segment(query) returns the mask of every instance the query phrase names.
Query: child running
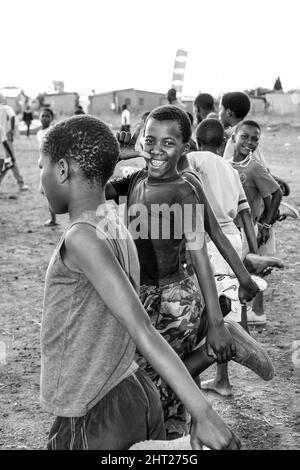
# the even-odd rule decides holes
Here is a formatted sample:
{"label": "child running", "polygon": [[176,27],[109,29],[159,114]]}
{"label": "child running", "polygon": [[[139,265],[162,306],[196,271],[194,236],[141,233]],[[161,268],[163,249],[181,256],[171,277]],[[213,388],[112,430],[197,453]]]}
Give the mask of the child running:
{"label": "child running", "polygon": [[[39,150],[40,150],[42,146],[43,140],[48,131],[50,130],[52,121],[53,121],[54,117],[53,111],[49,108],[44,108],[41,113],[40,116],[40,120],[42,124],[42,129],[40,129],[37,133],[37,138]],[[49,205],[50,219],[45,222],[44,225],[49,227],[58,225],[57,224],[55,211],[54,213],[50,206]]]}
{"label": "child running", "polygon": [[[195,234],[191,229],[196,223],[195,207],[199,206],[200,202],[194,186],[179,174],[177,170],[178,161],[189,151],[189,140],[191,136],[191,126],[187,113],[175,106],[162,106],[152,111],[146,122],[143,147],[144,155],[147,160],[147,168],[125,178],[109,181],[106,187],[106,193],[109,198],[114,198],[119,195],[127,195],[129,229],[134,236],[141,266],[141,290],[140,297],[153,324],[164,336],[180,357],[189,363],[190,371],[194,377],[197,373],[188,358],[196,358],[194,364],[199,373],[217,360],[223,363],[235,357],[236,344],[244,344],[252,364],[252,369],[267,380],[273,377],[273,368],[263,349],[255,342],[248,344],[248,335],[237,325],[228,323],[230,334],[225,326],[220,308],[214,279],[211,268],[201,227],[196,230],[198,235],[197,242],[190,251],[192,262],[205,302],[208,320],[208,330],[201,333],[205,336],[208,355],[203,354],[203,349],[194,352],[202,307],[200,295],[192,279],[180,263],[181,243],[188,243]],[[138,361],[145,369],[158,386],[164,410],[168,438],[178,437],[188,431],[188,419],[184,407],[144,358],[140,357]],[[175,237],[176,229],[176,214],[171,212],[177,207],[183,215],[185,210],[192,209],[189,230],[181,226],[180,236]],[[168,237],[163,237],[163,224],[167,220],[171,226]],[[250,367],[245,357],[239,356],[238,362]]]}
{"label": "child running", "polygon": [[39,160],[41,183],[50,206],[57,213],[69,213],[70,224],[63,234],[53,254],[46,275],[41,336],[41,404],[43,409],[57,416],[50,432],[48,449],[63,449],[125,450],[140,440],[165,438],[161,407],[157,391],[148,377],[134,362],[135,345],[157,372],[173,389],[193,416],[191,443],[193,449],[200,449],[203,444],[213,449],[239,449],[240,441],[207,402],[177,355],[152,325],[138,297],[139,271],[138,261],[134,244],[126,229],[105,202],[104,188],[115,167],[119,152],[117,141],[108,127],[96,118],[86,115],[72,117],[55,125],[45,136]]}

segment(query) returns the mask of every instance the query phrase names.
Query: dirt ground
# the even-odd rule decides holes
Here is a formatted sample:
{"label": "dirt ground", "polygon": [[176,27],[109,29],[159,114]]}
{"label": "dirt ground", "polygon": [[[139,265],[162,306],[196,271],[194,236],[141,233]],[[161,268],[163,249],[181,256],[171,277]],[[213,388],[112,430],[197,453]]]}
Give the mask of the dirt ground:
{"label": "dirt ground", "polygon": [[[45,228],[42,223],[48,218],[47,202],[38,192],[39,171],[37,165],[38,155],[36,138],[21,136],[15,143],[16,154],[22,174],[30,189],[27,193],[20,193],[10,171],[0,187],[0,310],[1,314],[0,331],[0,449],[45,449],[47,436],[53,418],[42,411],[39,406],[40,349],[39,342],[44,276],[50,256],[67,221],[67,216],[59,216],[59,226],[55,228]],[[240,435],[244,449],[260,449],[277,450],[300,449],[300,327],[299,322],[300,300],[299,277],[299,231],[300,221],[287,220],[277,224],[276,232],[278,255],[285,262],[285,271],[274,271],[267,279],[268,283],[265,299],[268,321],[266,327],[251,329],[251,335],[264,345],[274,363],[276,374],[272,382],[264,382],[252,372],[234,363],[230,365],[230,376],[234,391],[234,397],[223,399],[210,392],[205,395],[224,418]],[[285,179],[290,185],[291,195],[285,200],[294,204],[299,210],[300,202],[300,127],[283,124],[269,128],[265,127],[262,142],[272,173]],[[214,372],[213,367],[204,374],[204,378],[213,376]]]}

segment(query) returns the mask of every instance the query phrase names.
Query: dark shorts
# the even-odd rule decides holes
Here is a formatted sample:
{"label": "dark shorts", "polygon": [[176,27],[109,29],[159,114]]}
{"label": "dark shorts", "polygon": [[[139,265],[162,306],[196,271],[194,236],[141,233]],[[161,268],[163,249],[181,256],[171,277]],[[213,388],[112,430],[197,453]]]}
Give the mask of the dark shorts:
{"label": "dark shorts", "polygon": [[[195,349],[202,308],[201,297],[192,279],[189,277],[184,280],[160,287],[161,286],[141,286],[140,293],[140,298],[150,318],[152,323],[169,344],[181,358],[189,354]],[[190,429],[190,417],[185,408],[169,386],[162,379],[145,359],[137,353],[136,358],[136,362],[145,370],[156,385],[160,394],[164,415],[167,436],[182,436],[189,433]]]}
{"label": "dark shorts", "polygon": [[146,440],[165,440],[165,431],[162,408],[157,390],[154,384],[142,370],[138,370],[115,387],[84,416],[80,417],[57,417],[50,431],[47,450],[126,450],[135,443]]}

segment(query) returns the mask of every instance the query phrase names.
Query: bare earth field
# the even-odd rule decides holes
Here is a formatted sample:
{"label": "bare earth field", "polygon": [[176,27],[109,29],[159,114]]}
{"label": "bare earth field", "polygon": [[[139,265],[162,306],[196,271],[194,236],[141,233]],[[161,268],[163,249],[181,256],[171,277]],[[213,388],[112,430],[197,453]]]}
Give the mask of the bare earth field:
{"label": "bare earth field", "polygon": [[[21,172],[31,189],[25,193],[19,193],[11,172],[5,178],[0,189],[0,311],[1,315],[0,328],[0,449],[45,449],[48,434],[53,418],[40,410],[39,403],[40,350],[39,341],[44,276],[51,253],[68,221],[66,216],[59,216],[59,226],[55,228],[43,228],[43,223],[48,217],[47,203],[44,197],[38,193],[39,170],[37,165],[38,155],[36,137],[21,136],[15,143],[15,149]],[[230,367],[230,376],[234,391],[233,397],[224,399],[210,393],[205,393],[207,398],[224,418],[240,435],[244,449],[255,449],[280,450],[300,449],[300,326],[299,322],[300,302],[299,273],[300,264],[299,253],[300,244],[299,237],[300,220],[288,220],[277,224],[276,232],[278,255],[285,262],[285,271],[274,271],[267,279],[268,283],[265,299],[268,321],[266,327],[251,330],[252,336],[264,345],[274,363],[276,374],[272,382],[264,382],[252,372],[234,363]],[[300,211],[300,127],[282,124],[268,130],[264,128],[262,143],[272,173],[285,179],[291,187],[291,195],[283,200],[293,203]],[[215,373],[212,367],[202,378],[209,378]]]}

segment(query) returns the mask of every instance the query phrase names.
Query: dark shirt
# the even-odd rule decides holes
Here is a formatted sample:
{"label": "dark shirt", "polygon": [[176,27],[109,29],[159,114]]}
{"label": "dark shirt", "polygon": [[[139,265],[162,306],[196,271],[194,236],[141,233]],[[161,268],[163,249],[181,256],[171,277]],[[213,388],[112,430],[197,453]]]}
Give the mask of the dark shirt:
{"label": "dark shirt", "polygon": [[[192,220],[190,221],[191,233],[196,228],[196,213],[195,206],[199,203],[199,199],[193,186],[179,175],[164,180],[148,177],[147,170],[145,169],[123,178],[109,180],[119,196],[127,196],[128,228],[135,241],[138,253],[141,269],[141,284],[152,285],[164,285],[179,281],[187,277],[187,273],[180,263],[180,254],[182,245],[185,241],[183,223],[187,206],[191,210]],[[162,212],[156,209],[164,203],[166,208]],[[172,205],[176,211],[169,211]],[[135,204],[142,205],[139,209]],[[178,217],[181,212],[182,218]],[[165,230],[170,230],[168,234]]]}
{"label": "dark shirt", "polygon": [[33,119],[33,117],[32,112],[24,111],[23,116],[23,121],[27,123],[30,123]]}

